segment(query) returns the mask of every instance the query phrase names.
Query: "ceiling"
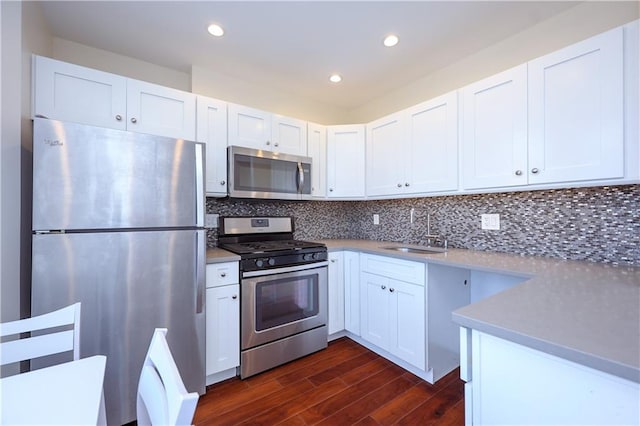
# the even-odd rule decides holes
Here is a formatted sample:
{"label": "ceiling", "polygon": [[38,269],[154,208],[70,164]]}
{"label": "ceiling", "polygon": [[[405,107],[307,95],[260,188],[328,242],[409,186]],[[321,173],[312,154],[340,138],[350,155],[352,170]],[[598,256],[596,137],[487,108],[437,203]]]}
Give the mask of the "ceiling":
{"label": "ceiling", "polygon": [[[259,2],[174,1],[45,1],[40,4],[53,36],[128,56],[188,73],[194,65],[256,84],[261,84],[332,106],[348,109],[356,108],[395,89],[399,88],[580,3],[549,1],[534,2],[430,1],[353,1]],[[219,23],[227,31],[223,37],[215,38],[206,33],[210,23]],[[382,38],[389,33],[396,33],[401,41],[393,48],[383,47]],[[329,83],[328,76],[336,71],[344,77],[340,84]]]}

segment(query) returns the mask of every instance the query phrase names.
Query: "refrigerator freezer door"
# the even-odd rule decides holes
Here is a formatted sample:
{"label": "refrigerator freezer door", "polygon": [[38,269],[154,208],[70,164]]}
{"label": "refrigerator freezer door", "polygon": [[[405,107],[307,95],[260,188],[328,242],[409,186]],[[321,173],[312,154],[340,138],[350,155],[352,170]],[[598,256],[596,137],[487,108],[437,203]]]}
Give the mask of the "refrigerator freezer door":
{"label": "refrigerator freezer door", "polygon": [[33,230],[70,230],[171,227],[202,227],[204,219],[203,207],[204,203],[203,144],[156,136],[36,118],[34,122],[33,163]]}
{"label": "refrigerator freezer door", "polygon": [[[204,393],[205,369],[203,286],[205,259],[204,230],[178,230],[174,231],[147,231],[53,234],[33,235],[32,315],[38,315],[78,301],[82,302],[80,352],[81,357],[99,354],[108,356],[104,386],[108,424],[124,424],[135,419],[137,384],[143,361],[153,332],[156,327],[168,327],[168,342],[188,391]],[[52,359],[42,359],[37,367],[50,363]]]}

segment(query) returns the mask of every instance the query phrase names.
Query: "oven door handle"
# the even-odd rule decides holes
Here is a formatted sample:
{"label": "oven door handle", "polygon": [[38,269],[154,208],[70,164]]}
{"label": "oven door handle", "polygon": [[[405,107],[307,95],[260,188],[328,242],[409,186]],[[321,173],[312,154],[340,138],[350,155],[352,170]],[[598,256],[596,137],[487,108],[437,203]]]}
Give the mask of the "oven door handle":
{"label": "oven door handle", "polygon": [[283,273],[303,271],[328,266],[329,262],[327,261],[318,262],[309,264],[287,267],[262,270],[247,272],[243,272],[242,278],[247,278],[259,276],[265,276],[279,274]]}

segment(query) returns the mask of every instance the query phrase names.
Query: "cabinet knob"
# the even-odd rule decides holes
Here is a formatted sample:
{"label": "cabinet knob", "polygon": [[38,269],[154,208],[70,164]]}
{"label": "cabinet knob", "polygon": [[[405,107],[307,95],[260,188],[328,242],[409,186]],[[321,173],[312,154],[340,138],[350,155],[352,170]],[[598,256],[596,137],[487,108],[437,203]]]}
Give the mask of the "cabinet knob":
{"label": "cabinet knob", "polygon": [[133,123],[137,123],[137,119],[134,117],[132,117],[130,121]]}
{"label": "cabinet knob", "polygon": [[516,176],[521,176],[522,174],[522,170],[516,170],[515,173]]}
{"label": "cabinet knob", "polygon": [[395,290],[394,288],[390,288],[389,290],[392,294]]}
{"label": "cabinet knob", "polygon": [[331,263],[335,263],[336,261],[336,259],[331,259],[330,261]]}
{"label": "cabinet knob", "polygon": [[238,296],[234,294],[233,296],[232,294],[232,299],[235,299],[233,300],[237,299]]}
{"label": "cabinet knob", "polygon": [[382,285],[381,284],[381,289],[384,290],[386,289],[386,286]]}
{"label": "cabinet knob", "polygon": [[224,181],[223,179],[220,183],[220,185],[223,185],[223,187],[226,183],[225,179]]}
{"label": "cabinet knob", "polygon": [[279,145],[278,141],[277,143],[276,141],[274,144],[275,147],[278,147]]}
{"label": "cabinet knob", "polygon": [[117,121],[121,121],[122,120],[122,116],[118,114],[118,115],[115,116],[115,118]]}
{"label": "cabinet knob", "polygon": [[266,145],[270,145],[272,143],[270,141],[266,141]]}
{"label": "cabinet knob", "polygon": [[329,191],[332,192],[335,190],[332,188],[330,188]]}
{"label": "cabinet knob", "polygon": [[398,188],[401,188],[402,186],[401,182],[400,184],[399,182],[397,185]]}
{"label": "cabinet knob", "polygon": [[410,185],[411,184],[407,182],[406,184],[405,182],[405,187],[409,187]]}
{"label": "cabinet knob", "polygon": [[226,277],[226,272],[221,272],[220,275],[222,278]]}
{"label": "cabinet knob", "polygon": [[539,173],[539,169],[537,168],[533,168],[531,171],[531,173],[535,174]]}

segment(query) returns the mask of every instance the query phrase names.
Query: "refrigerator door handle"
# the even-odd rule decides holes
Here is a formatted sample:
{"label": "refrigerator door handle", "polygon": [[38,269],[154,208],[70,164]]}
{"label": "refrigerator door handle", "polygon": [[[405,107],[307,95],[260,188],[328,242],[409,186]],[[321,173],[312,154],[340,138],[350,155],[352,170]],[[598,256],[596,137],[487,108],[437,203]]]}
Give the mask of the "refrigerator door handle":
{"label": "refrigerator door handle", "polygon": [[204,227],[204,205],[205,201],[204,178],[204,167],[203,154],[204,144],[195,144],[195,150],[196,168],[195,172],[196,186],[196,227]]}
{"label": "refrigerator door handle", "polygon": [[205,243],[206,235],[203,231],[196,231],[196,254],[195,258],[196,278],[196,314],[199,314],[203,312],[203,306],[205,286],[205,281],[206,259],[202,257],[206,257]]}

